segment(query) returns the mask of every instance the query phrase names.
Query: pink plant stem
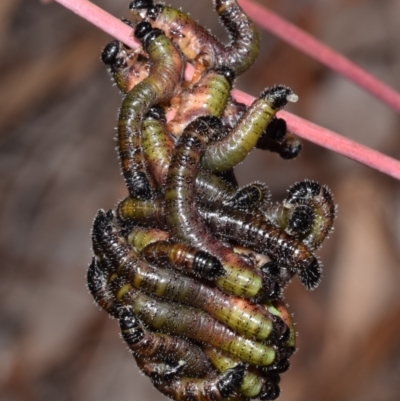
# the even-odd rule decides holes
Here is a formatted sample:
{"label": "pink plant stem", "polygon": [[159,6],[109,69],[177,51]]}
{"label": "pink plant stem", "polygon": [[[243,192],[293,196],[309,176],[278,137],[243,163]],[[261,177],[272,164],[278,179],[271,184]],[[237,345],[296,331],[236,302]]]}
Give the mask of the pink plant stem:
{"label": "pink plant stem", "polygon": [[[400,180],[400,161],[394,159],[381,153],[319,126],[287,112],[281,111],[281,116],[285,118],[291,131],[301,137],[368,166]],[[132,29],[114,17],[87,0],[56,0],[56,1],[132,48],[136,48],[140,45],[132,36]],[[234,90],[233,95],[238,101],[249,105],[254,101],[253,97],[238,90]],[[193,67],[188,65],[185,73],[186,79],[190,80],[193,73]]]}
{"label": "pink plant stem", "polygon": [[347,59],[294,25],[262,6],[257,4],[250,0],[238,0],[241,6],[248,16],[263,29],[268,31],[294,47],[304,53],[363,88],[398,112],[400,112],[400,94]]}

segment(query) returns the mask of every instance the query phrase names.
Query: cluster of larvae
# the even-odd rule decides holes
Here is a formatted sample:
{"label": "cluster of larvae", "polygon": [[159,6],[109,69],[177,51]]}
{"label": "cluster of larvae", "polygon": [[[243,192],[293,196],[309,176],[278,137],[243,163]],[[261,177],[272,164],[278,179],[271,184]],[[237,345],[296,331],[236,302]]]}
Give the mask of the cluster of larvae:
{"label": "cluster of larvae", "polygon": [[[110,211],[99,210],[93,223],[92,238],[94,255],[87,274],[89,290],[98,304],[119,321],[123,338],[131,350],[139,368],[163,394],[177,401],[274,400],[279,396],[280,374],[288,369],[290,357],[295,350],[295,332],[291,316],[284,303],[282,291],[295,274],[308,290],[315,288],[320,280],[321,268],[314,254],[330,231],[335,215],[335,205],[327,187],[311,181],[296,183],[289,189],[287,197],[280,203],[272,204],[267,186],[257,182],[238,188],[233,169],[255,147],[275,152],[287,160],[298,155],[302,144],[286,129],[286,122],[275,114],[289,102],[298,100],[290,88],[280,85],[265,89],[250,107],[236,102],[230,95],[235,76],[247,70],[259,53],[259,37],[254,25],[234,0],[214,0],[215,9],[231,37],[229,45],[222,44],[204,28],[179,10],[147,0],[135,0],[129,6],[135,22],[127,21],[143,47],[133,50],[114,40],[103,49],[102,59],[124,96],[118,119],[118,148],[122,172],[130,195]],[[195,68],[191,81],[183,79],[187,62]]]}

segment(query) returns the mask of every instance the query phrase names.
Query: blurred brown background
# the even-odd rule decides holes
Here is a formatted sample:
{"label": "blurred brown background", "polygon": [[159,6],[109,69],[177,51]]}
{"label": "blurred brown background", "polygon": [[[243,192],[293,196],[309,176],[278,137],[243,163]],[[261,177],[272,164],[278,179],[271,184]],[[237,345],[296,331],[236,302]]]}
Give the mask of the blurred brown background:
{"label": "blurred brown background", "polygon": [[[117,325],[95,306],[85,287],[85,273],[90,257],[90,226],[98,208],[110,208],[126,194],[114,147],[116,117],[121,98],[98,57],[109,37],[55,3],[44,6],[36,1],[2,0],[0,6],[0,179],[1,186],[0,278],[0,399],[4,401],[90,400],[163,400],[146,378],[142,377],[118,335]],[[237,170],[241,185],[258,178],[268,184],[276,200],[282,199],[287,188],[296,181],[309,178],[326,184],[332,189],[339,207],[336,229],[319,254],[324,264],[324,280],[316,292],[306,292],[295,278],[285,293],[297,322],[299,350],[292,359],[292,369],[283,377],[281,401],[398,401],[400,397],[400,349],[399,182],[309,143],[304,143],[304,150],[296,161],[284,162],[274,154],[255,151]],[[300,97],[300,101],[291,111],[395,157],[400,157],[400,126],[397,114],[356,87],[268,34],[262,33],[262,53],[255,66],[237,82],[237,87],[256,95],[266,86],[276,83],[287,83]],[[332,46],[395,88],[400,91],[400,2],[396,0],[262,0],[264,4]],[[211,8],[211,0],[181,1],[184,8],[219,35],[225,36]],[[127,16],[127,0],[98,0],[98,4],[118,17]]]}

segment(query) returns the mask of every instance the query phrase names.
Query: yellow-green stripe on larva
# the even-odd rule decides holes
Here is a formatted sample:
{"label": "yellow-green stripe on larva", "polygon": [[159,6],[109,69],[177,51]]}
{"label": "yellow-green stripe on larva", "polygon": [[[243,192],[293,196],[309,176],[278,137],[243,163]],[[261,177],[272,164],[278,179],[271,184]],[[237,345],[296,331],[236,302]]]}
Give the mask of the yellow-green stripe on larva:
{"label": "yellow-green stripe on larva", "polygon": [[201,249],[217,257],[225,267],[225,275],[217,279],[217,284],[227,292],[248,298],[252,298],[262,294],[263,288],[263,281],[260,273],[254,270],[252,265],[246,262],[240,255],[234,254],[232,248],[215,240],[215,239],[202,220],[196,207],[196,196],[194,185],[199,167],[199,160],[205,148],[209,126],[214,121],[212,117],[200,117],[188,126],[180,137],[174,151],[169,168],[165,192],[165,220],[172,234],[175,238]]}
{"label": "yellow-green stripe on larva", "polygon": [[175,145],[173,140],[168,132],[167,132],[165,124],[166,124],[164,112],[158,107],[153,107],[145,116],[142,123],[142,140],[143,150],[147,165],[150,172],[160,187],[164,185],[172,152]]}
{"label": "yellow-green stripe on larva", "polygon": [[225,137],[217,141],[209,143],[202,159],[202,163],[203,167],[209,170],[219,172],[229,170],[244,160],[248,153],[254,148],[265,129],[278,111],[284,107],[288,101],[296,101],[297,97],[289,88],[282,86],[277,86],[266,90],[262,93],[259,99],[255,100],[236,125]]}
{"label": "yellow-green stripe on larva", "polygon": [[181,374],[199,377],[205,377],[209,372],[213,370],[212,365],[202,350],[196,345],[182,338],[153,332],[144,327],[140,320],[135,315],[130,306],[123,306],[120,311],[119,321],[122,337],[132,351],[135,357],[153,362],[163,362],[163,356],[167,354],[169,363],[178,364],[181,360],[189,361],[182,366]]}
{"label": "yellow-green stripe on larva", "polygon": [[182,76],[183,66],[181,53],[170,40],[159,31],[151,30],[149,23],[143,22],[136,27],[135,34],[139,35],[145,49],[149,55],[151,63],[149,76],[137,85],[125,96],[120,110],[118,122],[118,144],[122,170],[130,196],[148,200],[152,195],[151,183],[143,157],[141,135],[141,124],[144,115],[152,105],[164,100],[168,100],[173,95],[177,85]]}
{"label": "yellow-green stripe on larva", "polygon": [[137,292],[130,291],[122,301],[131,305],[134,312],[144,323],[157,330],[167,333],[179,335],[183,335],[194,340],[206,342],[217,348],[221,349],[240,358],[241,360],[250,364],[257,365],[267,366],[273,363],[275,359],[275,351],[273,347],[246,338],[232,331],[223,324],[217,321],[203,311],[178,304],[162,302],[147,295]]}
{"label": "yellow-green stripe on larva", "polygon": [[[264,340],[268,338],[272,330],[272,323],[269,313],[262,306],[253,305],[242,299],[228,296],[216,288],[210,287],[189,277],[181,275],[165,269],[152,267],[139,258],[124,238],[117,231],[112,222],[106,214],[100,211],[95,219],[93,231],[97,241],[101,244],[105,253],[113,265],[118,277],[124,279],[122,284],[115,293],[119,302],[130,289],[130,286],[150,294],[195,306],[200,308],[239,333]],[[172,249],[178,245],[164,243]],[[202,252],[204,258],[214,258]],[[152,261],[158,264],[158,257]],[[219,263],[215,257],[214,262]],[[217,266],[222,269],[221,265]]]}
{"label": "yellow-green stripe on larva", "polygon": [[[229,355],[208,345],[203,345],[202,347],[205,353],[211,362],[214,366],[219,372],[223,372],[227,370],[236,366],[241,361]],[[259,395],[264,384],[266,379],[252,372],[246,371],[243,380],[242,384],[239,389],[239,393],[247,397],[254,398]]]}

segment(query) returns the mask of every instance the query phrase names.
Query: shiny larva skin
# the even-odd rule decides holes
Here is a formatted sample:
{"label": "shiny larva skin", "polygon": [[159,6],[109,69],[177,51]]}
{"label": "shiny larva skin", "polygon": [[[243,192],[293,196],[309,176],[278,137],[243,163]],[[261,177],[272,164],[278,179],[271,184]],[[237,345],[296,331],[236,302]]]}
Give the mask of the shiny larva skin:
{"label": "shiny larva skin", "polygon": [[223,350],[238,357],[243,361],[254,365],[267,366],[272,365],[275,361],[277,353],[276,349],[272,346],[266,345],[244,337],[234,332],[223,324],[214,319],[208,314],[200,310],[171,302],[167,303],[163,302],[134,290],[130,289],[125,286],[121,286],[115,290],[116,299],[124,304],[131,305],[134,313],[148,326],[165,333],[176,335],[182,335],[196,341],[206,342],[213,346]]}
{"label": "shiny larva skin", "polygon": [[261,94],[260,98],[254,101],[231,131],[223,138],[217,141],[211,142],[208,146],[202,158],[202,164],[204,168],[212,171],[219,172],[229,170],[244,160],[250,151],[256,146],[257,142],[277,112],[284,107],[294,93],[289,88],[282,86],[277,86],[266,90]]}
{"label": "shiny larva skin", "polygon": [[247,70],[254,62],[259,52],[259,36],[256,28],[252,21],[246,16],[235,0],[215,0],[214,3],[221,22],[228,31],[231,37],[231,43],[223,45],[207,30],[181,11],[161,4],[154,5],[152,1],[146,1],[145,7],[142,0],[135,0],[130,5],[130,9],[133,14],[138,14],[143,18],[147,17],[152,26],[164,30],[168,36],[179,46],[187,59],[195,64],[196,69],[201,70],[226,66],[232,69],[237,76]]}
{"label": "shiny larva skin", "polygon": [[228,99],[232,85],[234,73],[227,69],[222,69],[218,70],[212,70],[205,72],[197,83],[182,93],[180,99],[180,105],[173,119],[167,125],[168,129],[175,137],[179,137],[186,126],[200,116],[205,116],[210,115],[218,117],[222,114]]}
{"label": "shiny larva skin", "polygon": [[[240,361],[236,358],[229,356],[223,352],[212,347],[208,345],[203,345],[202,347],[205,353],[211,362],[214,366],[219,372],[223,372],[227,370],[236,366]],[[266,380],[266,379],[259,374],[255,374],[248,371],[246,371],[241,385],[239,390],[241,394],[247,397],[252,398],[258,397]]]}
{"label": "shiny larva skin", "polygon": [[268,189],[266,185],[260,182],[256,182],[247,185],[238,190],[233,197],[223,203],[227,206],[239,209],[244,210],[254,207],[255,208],[259,208],[269,203],[270,198],[270,194]]}
{"label": "shiny larva skin", "polygon": [[149,171],[156,181],[159,186],[164,186],[172,152],[175,146],[175,142],[172,136],[167,132],[166,125],[166,120],[164,111],[160,107],[155,106],[144,116],[142,124],[142,141],[143,151]]}
{"label": "shiny larva skin", "polygon": [[[147,325],[166,334],[185,336],[194,340],[208,343],[227,352],[232,354],[249,363],[256,365],[268,366],[274,364],[276,357],[276,351],[273,347],[259,343],[235,333],[223,324],[219,322],[203,311],[172,302],[168,303],[162,302],[138,291],[133,289],[130,285],[125,284],[116,278],[109,285],[109,290],[105,288],[104,284],[107,280],[107,274],[99,267],[96,275],[88,274],[89,287],[98,304],[113,316],[118,318],[121,305],[130,305],[134,314]],[[91,281],[94,276],[98,277],[96,281]],[[103,295],[107,299],[102,299]]]}
{"label": "shiny larva skin", "polygon": [[139,31],[144,48],[149,55],[151,64],[149,76],[137,85],[125,96],[120,110],[118,122],[118,144],[122,170],[130,195],[142,199],[148,199],[152,197],[150,179],[143,158],[141,139],[141,123],[144,115],[149,109],[153,105],[164,100],[168,100],[174,93],[177,84],[181,79],[184,65],[180,51],[175,46],[161,31],[154,30],[146,31],[143,37],[143,27],[145,23],[140,23],[135,30],[137,36]]}
{"label": "shiny larva skin", "polygon": [[[165,380],[164,376],[159,374],[156,366],[156,370],[152,372],[153,366],[146,364],[140,364],[141,370],[152,379],[154,386],[161,392],[168,397],[178,401],[218,401],[227,400],[234,396],[243,379],[244,371],[244,365],[240,365],[221,374],[214,378],[204,379],[198,379],[184,378]],[[237,400],[241,400],[240,396]]]}
{"label": "shiny larva skin", "polygon": [[[294,136],[291,132],[288,132],[286,122],[281,118],[274,116],[258,140],[255,146],[257,149],[266,150],[277,153],[284,159],[292,159],[298,156],[302,148],[302,145],[298,138]],[[238,102],[231,97],[228,100],[227,105],[221,118],[224,125],[228,131],[233,128],[248,109],[248,106]]]}
{"label": "shiny larva skin", "polygon": [[229,293],[250,298],[262,295],[263,290],[263,278],[238,255],[234,254],[231,247],[216,241],[202,220],[196,207],[196,196],[194,188],[195,179],[199,166],[199,160],[206,146],[208,129],[206,120],[201,117],[188,126],[179,139],[173,154],[166,183],[165,196],[165,219],[169,230],[176,239],[197,247],[217,257],[222,263],[226,271],[225,276],[217,280],[217,284]]}
{"label": "shiny larva skin", "polygon": [[103,248],[103,252],[111,262],[115,268],[112,276],[116,276],[124,281],[124,291],[131,287],[156,296],[200,308],[238,333],[263,340],[269,338],[271,334],[279,338],[286,328],[281,326],[281,322],[273,323],[276,319],[271,320],[272,315],[261,306],[250,304],[242,299],[228,296],[219,290],[185,276],[160,268],[155,268],[140,260],[133,250],[114,228],[103,212],[99,211],[94,223],[93,231],[94,235]]}
{"label": "shiny larva skin", "polygon": [[[307,180],[295,184],[289,189],[287,198],[280,204],[267,208],[267,217],[280,226],[285,228],[289,232],[295,232],[296,237],[304,243],[309,249],[314,250],[319,248],[324,240],[331,231],[336,214],[336,207],[330,190],[327,186],[321,185],[316,182]],[[297,233],[295,228],[298,228]]]}
{"label": "shiny larva skin", "polygon": [[124,306],[119,311],[119,322],[122,336],[136,358],[144,359],[148,362],[164,362],[166,355],[169,362],[178,365],[180,361],[185,361],[181,368],[180,373],[185,376],[196,377],[202,378],[208,376],[213,370],[212,365],[200,347],[182,338],[153,332],[145,328],[129,306]]}
{"label": "shiny larva skin", "polygon": [[284,265],[288,266],[293,269],[296,269],[303,284],[310,289],[314,289],[319,283],[321,270],[315,257],[307,247],[301,242],[290,236],[267,220],[253,214],[235,209],[218,205],[213,206],[207,204],[207,208],[201,209],[200,213],[209,226],[214,232],[218,233],[221,238],[235,241],[241,245],[252,249],[259,253],[265,253]]}
{"label": "shiny larva skin", "polygon": [[287,204],[307,204],[312,208],[315,214],[315,220],[310,231],[304,235],[300,236],[301,241],[312,249],[318,249],[326,237],[332,230],[333,223],[336,216],[336,208],[331,191],[327,186],[318,184],[317,182],[307,180],[293,185],[289,190],[286,200]]}
{"label": "shiny larva skin", "polygon": [[[278,384],[280,380],[279,374],[273,373],[263,373],[251,367],[246,369],[242,383],[239,389],[239,393],[242,395],[252,399],[254,398],[271,401],[276,399],[280,393]],[[223,372],[236,366],[240,363],[240,360],[208,345],[203,345],[202,348],[214,366],[219,372]]]}
{"label": "shiny larva skin", "polygon": [[180,243],[173,243],[166,241],[157,241],[146,246],[141,253],[144,258],[150,263],[182,271],[184,273],[193,275],[201,278],[214,280],[216,277],[224,275],[224,270],[219,260],[213,256],[197,248]]}
{"label": "shiny larva skin", "polygon": [[[175,142],[166,130],[164,114],[159,108],[152,108],[146,115],[143,120],[142,127],[142,142],[144,154],[149,171],[160,186],[164,186],[166,179],[171,158],[172,153],[175,146]],[[209,172],[203,170],[199,172],[196,178],[196,190],[197,194],[200,198],[209,200],[215,202],[230,198],[235,194],[235,189],[228,183]]]}

